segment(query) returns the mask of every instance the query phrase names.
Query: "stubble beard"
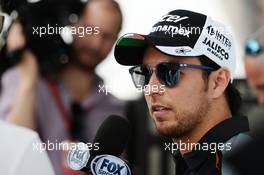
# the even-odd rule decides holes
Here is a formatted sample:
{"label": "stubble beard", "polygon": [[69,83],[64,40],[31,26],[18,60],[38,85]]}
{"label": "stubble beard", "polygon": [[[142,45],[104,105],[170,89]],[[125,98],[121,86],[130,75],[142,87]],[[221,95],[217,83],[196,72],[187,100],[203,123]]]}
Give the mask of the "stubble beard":
{"label": "stubble beard", "polygon": [[158,124],[155,122],[156,127],[159,133],[164,136],[177,139],[182,139],[180,138],[185,137],[188,135],[196,128],[202,123],[204,117],[206,116],[211,105],[210,104],[205,98],[204,101],[200,101],[199,106],[195,107],[195,109],[190,111],[177,111],[174,116],[174,120],[172,121],[162,121],[162,122]]}

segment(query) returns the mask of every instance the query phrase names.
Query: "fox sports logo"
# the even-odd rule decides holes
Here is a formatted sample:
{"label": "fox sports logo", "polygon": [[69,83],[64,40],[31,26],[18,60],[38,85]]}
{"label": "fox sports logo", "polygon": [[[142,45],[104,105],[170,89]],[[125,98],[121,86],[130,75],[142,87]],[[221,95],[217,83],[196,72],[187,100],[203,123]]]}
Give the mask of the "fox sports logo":
{"label": "fox sports logo", "polygon": [[121,159],[117,157],[110,155],[99,155],[101,156],[97,156],[92,160],[91,165],[91,170],[93,174],[94,175],[131,175],[131,172],[129,166]]}

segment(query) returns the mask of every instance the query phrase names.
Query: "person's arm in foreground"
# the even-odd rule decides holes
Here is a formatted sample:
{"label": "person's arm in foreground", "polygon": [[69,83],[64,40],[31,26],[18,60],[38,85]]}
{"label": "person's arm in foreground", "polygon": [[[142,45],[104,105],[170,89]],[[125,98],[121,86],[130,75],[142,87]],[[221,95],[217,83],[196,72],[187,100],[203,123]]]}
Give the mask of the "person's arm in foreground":
{"label": "person's arm in foreground", "polygon": [[[18,79],[14,78],[8,79],[9,83],[3,85],[3,91],[2,93],[11,94],[11,97],[7,95],[2,94],[2,101],[9,100],[6,98],[12,98],[13,95],[14,97],[9,105],[5,106],[7,113],[5,117],[8,122],[18,125],[33,129],[35,129],[34,113],[35,101],[35,94],[36,84],[38,76],[38,68],[36,59],[33,54],[29,51],[25,51],[21,56],[22,56],[20,63],[17,64],[15,70],[18,75]],[[22,33],[20,24],[14,24],[10,31],[7,42],[8,50],[13,50],[17,49],[22,48],[25,42]],[[9,87],[11,86],[15,86],[17,83],[17,87]],[[11,90],[14,92],[9,92]],[[12,82],[17,81],[19,82]]]}

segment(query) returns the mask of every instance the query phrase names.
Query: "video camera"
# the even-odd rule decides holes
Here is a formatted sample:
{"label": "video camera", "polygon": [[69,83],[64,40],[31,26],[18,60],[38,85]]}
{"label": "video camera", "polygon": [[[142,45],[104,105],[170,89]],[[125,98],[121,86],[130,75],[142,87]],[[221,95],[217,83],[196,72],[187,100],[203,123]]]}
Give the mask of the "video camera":
{"label": "video camera", "polygon": [[[25,48],[30,50],[34,53],[37,58],[40,67],[40,71],[42,75],[46,75],[55,71],[59,69],[68,58],[69,52],[70,52],[69,45],[65,43],[61,35],[61,31],[63,31],[65,26],[72,24],[71,18],[75,17],[75,19],[78,18],[83,7],[83,2],[80,0],[11,0],[7,0],[4,4],[2,8],[5,13],[9,14],[16,13],[17,15],[17,20],[22,24],[23,32],[25,36],[26,42]],[[1,58],[2,65],[1,72],[2,72],[12,65],[19,61],[21,50],[17,50],[10,53],[7,52],[7,49],[2,49]]]}

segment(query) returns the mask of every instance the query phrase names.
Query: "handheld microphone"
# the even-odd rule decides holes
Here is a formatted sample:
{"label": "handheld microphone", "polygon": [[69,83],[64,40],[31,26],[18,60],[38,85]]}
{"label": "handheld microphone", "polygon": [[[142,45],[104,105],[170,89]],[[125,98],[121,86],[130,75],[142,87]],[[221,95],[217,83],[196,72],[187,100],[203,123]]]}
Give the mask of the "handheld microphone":
{"label": "handheld microphone", "polygon": [[[104,121],[98,130],[94,139],[94,143],[99,143],[99,150],[93,150],[89,151],[88,146],[84,143],[80,143],[76,144],[75,148],[71,149],[69,153],[67,158],[68,164],[72,169],[76,170],[80,170],[86,172],[92,171],[93,175],[103,174],[99,172],[105,171],[112,172],[111,174],[115,173],[118,175],[129,175],[131,174],[128,166],[122,159],[118,158],[120,156],[124,149],[128,140],[130,133],[130,126],[128,122],[123,118],[115,115],[111,115]],[[100,164],[102,166],[97,166]]]}
{"label": "handheld microphone", "polygon": [[106,154],[110,154],[119,157],[122,153],[128,141],[128,139],[130,135],[130,130],[131,132],[130,126],[127,120],[122,117],[115,115],[111,115],[104,121],[98,130],[94,139],[94,143],[99,143],[99,144],[100,149],[91,151],[91,156]]}
{"label": "handheld microphone", "polygon": [[92,161],[90,165],[90,168],[93,175],[131,175],[131,171],[129,167],[126,163],[126,162],[119,158],[115,156],[109,155],[98,155],[100,156],[96,156]]}

